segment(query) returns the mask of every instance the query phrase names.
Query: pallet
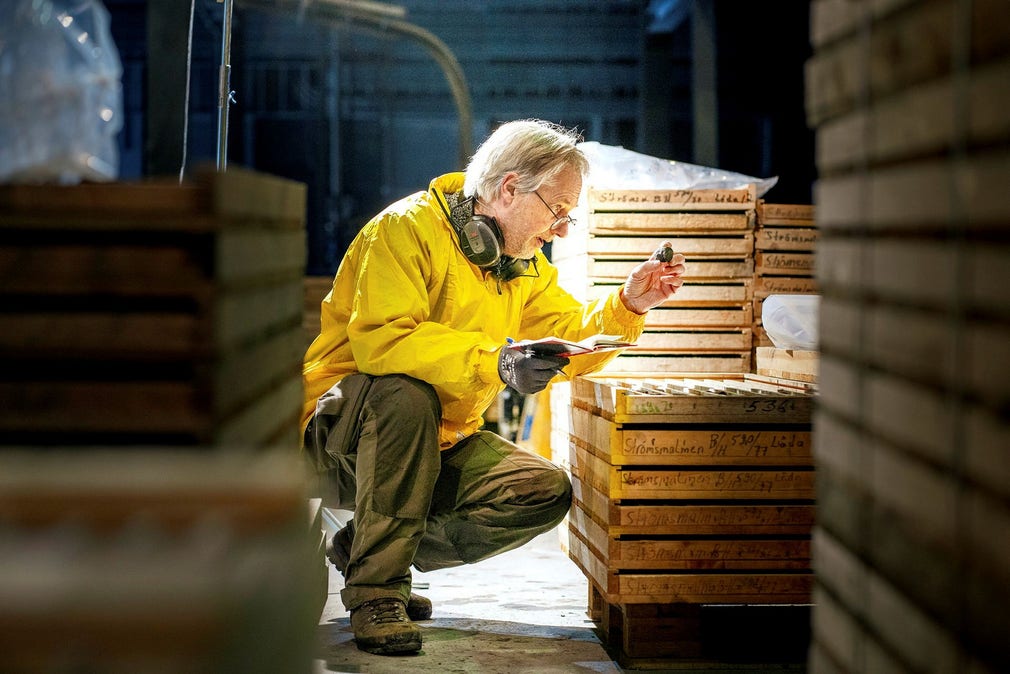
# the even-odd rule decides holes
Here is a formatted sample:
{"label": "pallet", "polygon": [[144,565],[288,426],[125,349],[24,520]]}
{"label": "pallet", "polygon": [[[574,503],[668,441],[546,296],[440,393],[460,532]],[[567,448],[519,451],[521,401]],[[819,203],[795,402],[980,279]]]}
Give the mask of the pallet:
{"label": "pallet", "polygon": [[602,641],[618,662],[625,668],[724,672],[769,671],[802,672],[810,637],[810,606],[715,606],[679,603],[617,604],[606,601],[598,587],[590,581],[588,615],[597,625]]}

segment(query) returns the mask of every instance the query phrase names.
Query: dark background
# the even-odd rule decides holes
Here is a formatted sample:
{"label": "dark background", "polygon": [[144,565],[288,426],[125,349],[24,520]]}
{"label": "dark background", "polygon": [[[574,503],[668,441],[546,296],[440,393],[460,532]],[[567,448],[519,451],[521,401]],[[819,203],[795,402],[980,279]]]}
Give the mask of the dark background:
{"label": "dark background", "polygon": [[[809,56],[809,1],[762,3],[709,0],[662,1],[628,0],[408,0],[395,4],[407,11],[403,20],[427,30],[447,45],[463,67],[472,101],[472,148],[502,121],[533,116],[580,129],[586,140],[626,147],[644,154],[780,180],[764,198],[777,203],[810,203],[814,177],[813,134],[804,122],[804,65]],[[332,275],[352,237],[369,217],[392,200],[425,187],[433,176],[462,168],[459,115],[444,74],[425,48],[391,31],[363,30],[351,21],[322,16],[311,1],[301,17],[294,1],[256,8],[237,0],[232,20],[231,81],[235,101],[229,109],[228,162],[307,183],[308,275]],[[105,0],[123,67],[125,122],[120,138],[122,179],[177,174],[218,157],[218,72],[222,57],[223,4],[212,0],[194,0],[188,118],[184,115],[190,3],[182,0]]]}

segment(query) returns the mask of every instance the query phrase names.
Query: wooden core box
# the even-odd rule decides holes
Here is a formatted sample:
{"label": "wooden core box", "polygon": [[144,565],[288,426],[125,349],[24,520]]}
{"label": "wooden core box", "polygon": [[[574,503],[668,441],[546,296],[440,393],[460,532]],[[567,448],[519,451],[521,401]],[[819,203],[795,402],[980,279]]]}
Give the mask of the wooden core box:
{"label": "wooden core box", "polygon": [[[590,579],[590,612],[627,657],[704,657],[707,606],[793,606],[810,604],[813,581],[810,550],[814,511],[814,475],[811,446],[811,393],[748,374],[703,378],[579,377],[571,385],[570,459],[575,501],[569,519],[568,554]],[[755,618],[750,630],[762,627],[756,610],[733,615]]]}

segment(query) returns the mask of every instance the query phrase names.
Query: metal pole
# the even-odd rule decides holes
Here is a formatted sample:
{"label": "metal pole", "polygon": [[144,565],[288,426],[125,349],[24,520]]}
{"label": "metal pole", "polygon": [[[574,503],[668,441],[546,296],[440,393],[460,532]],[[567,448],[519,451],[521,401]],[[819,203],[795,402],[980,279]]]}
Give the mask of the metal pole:
{"label": "metal pole", "polygon": [[231,56],[231,35],[234,0],[224,0],[224,11],[222,27],[222,47],[221,64],[219,74],[217,170],[224,171],[227,166],[227,144],[229,109],[233,93],[230,86]]}

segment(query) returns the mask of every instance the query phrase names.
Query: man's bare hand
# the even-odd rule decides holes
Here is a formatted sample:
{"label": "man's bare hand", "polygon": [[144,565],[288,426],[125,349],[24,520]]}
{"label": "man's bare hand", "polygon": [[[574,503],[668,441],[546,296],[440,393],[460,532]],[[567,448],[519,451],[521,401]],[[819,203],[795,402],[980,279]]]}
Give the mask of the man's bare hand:
{"label": "man's bare hand", "polygon": [[651,258],[635,267],[630,274],[621,291],[622,301],[629,310],[639,314],[644,314],[653,308],[671,299],[683,283],[682,277],[686,270],[684,255],[672,252],[672,244],[666,240]]}

